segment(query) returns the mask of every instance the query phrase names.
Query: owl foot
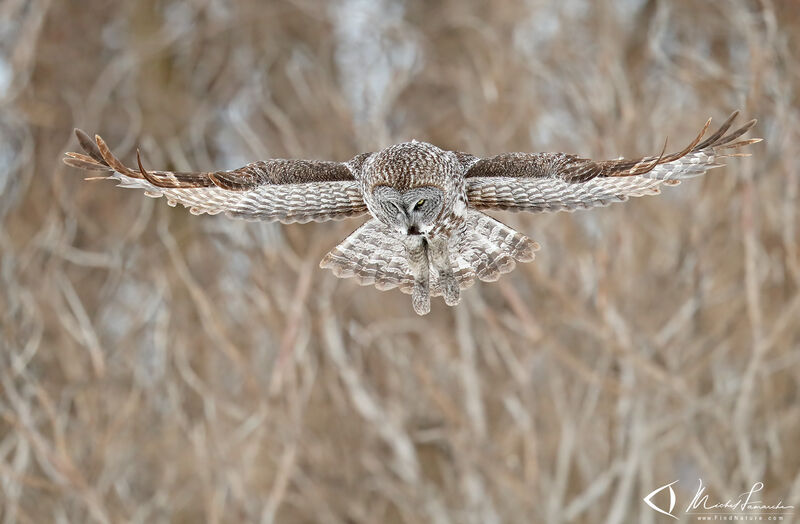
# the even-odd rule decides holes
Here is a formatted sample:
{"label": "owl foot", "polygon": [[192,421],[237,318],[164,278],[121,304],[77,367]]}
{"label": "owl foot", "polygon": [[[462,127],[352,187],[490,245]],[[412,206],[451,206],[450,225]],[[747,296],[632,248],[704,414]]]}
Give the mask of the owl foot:
{"label": "owl foot", "polygon": [[430,311],[430,296],[428,287],[422,282],[416,281],[412,291],[412,304],[415,312],[419,315],[427,315]]}
{"label": "owl foot", "polygon": [[443,278],[443,292],[445,303],[449,306],[456,306],[460,301],[460,287],[455,277],[451,274]]}

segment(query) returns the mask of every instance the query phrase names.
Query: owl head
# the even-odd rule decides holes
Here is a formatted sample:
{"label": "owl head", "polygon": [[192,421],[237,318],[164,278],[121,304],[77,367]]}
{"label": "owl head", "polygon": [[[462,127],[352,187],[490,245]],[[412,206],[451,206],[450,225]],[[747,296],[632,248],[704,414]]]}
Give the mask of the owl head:
{"label": "owl head", "polygon": [[364,177],[368,184],[368,207],[376,218],[399,233],[406,235],[427,235],[441,219],[451,211],[457,195],[458,182],[462,176],[460,164],[452,153],[425,142],[412,141],[391,146],[375,154],[364,164]]}
{"label": "owl head", "polygon": [[425,235],[432,229],[441,213],[444,201],[444,192],[439,188],[432,186],[423,186],[400,190],[387,186],[376,186],[373,191],[373,197],[377,205],[376,217],[380,220],[400,233],[408,235]]}

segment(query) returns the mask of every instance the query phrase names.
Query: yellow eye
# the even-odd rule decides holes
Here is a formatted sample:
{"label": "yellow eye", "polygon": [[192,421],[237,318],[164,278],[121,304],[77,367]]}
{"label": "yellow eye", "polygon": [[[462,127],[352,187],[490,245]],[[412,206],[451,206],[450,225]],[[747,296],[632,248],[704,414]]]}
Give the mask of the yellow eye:
{"label": "yellow eye", "polygon": [[415,208],[419,208],[424,205],[425,201],[425,199],[421,199],[416,203]]}

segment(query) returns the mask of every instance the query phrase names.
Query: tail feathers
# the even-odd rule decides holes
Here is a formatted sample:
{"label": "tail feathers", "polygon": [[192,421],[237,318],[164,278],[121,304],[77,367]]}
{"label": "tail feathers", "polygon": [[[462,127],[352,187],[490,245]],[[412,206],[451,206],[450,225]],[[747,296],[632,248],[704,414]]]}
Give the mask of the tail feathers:
{"label": "tail feathers", "polygon": [[451,260],[455,260],[459,271],[464,269],[471,274],[472,279],[476,278],[482,281],[497,281],[502,274],[511,272],[515,267],[517,262],[531,262],[540,246],[528,237],[497,220],[477,211],[469,210],[462,234],[451,250]]}
{"label": "tail feathers", "polygon": [[331,269],[336,276],[342,278],[355,278],[360,285],[373,285],[382,291],[398,287],[405,293],[410,293],[413,286],[413,279],[406,258],[405,248],[391,229],[375,219],[371,219],[351,234],[324,257],[320,263],[320,267]]}
{"label": "tail feathers", "polygon": [[[496,281],[500,276],[513,270],[518,262],[528,262],[534,260],[534,252],[540,247],[537,243],[506,225],[478,211],[469,210],[463,224],[450,244],[450,260],[460,288],[465,289],[474,284],[475,280]],[[414,283],[402,241],[395,232],[377,220],[373,218],[360,227],[327,254],[320,263],[320,267],[331,269],[336,276],[342,278],[354,278],[360,285],[372,285],[381,290],[399,288],[402,292],[410,294]],[[438,273],[432,265],[430,277],[430,296],[441,296],[444,292]]]}

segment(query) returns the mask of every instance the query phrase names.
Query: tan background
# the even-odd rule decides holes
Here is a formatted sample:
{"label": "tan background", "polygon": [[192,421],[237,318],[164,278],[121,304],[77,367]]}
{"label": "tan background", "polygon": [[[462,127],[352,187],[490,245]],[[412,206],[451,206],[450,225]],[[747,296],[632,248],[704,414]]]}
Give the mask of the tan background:
{"label": "tan background", "polygon": [[[0,514],[3,522],[481,522],[667,522],[641,502],[649,491],[674,480],[681,512],[701,477],[715,500],[733,497],[762,480],[762,501],[800,505],[800,260],[798,253],[800,6],[796,1],[444,1],[342,0],[337,2],[6,0],[0,4],[0,348]],[[131,163],[137,145],[152,168],[231,168],[262,157],[301,157],[340,160],[411,137],[482,155],[511,151],[561,150],[599,158],[657,153],[667,135],[674,150],[691,140],[709,115],[718,123],[736,108],[759,120],[754,156],[655,196],[589,212],[551,215],[496,215],[542,243],[538,259],[493,284],[474,286],[454,310],[436,298],[430,316],[417,318],[406,295],[361,287],[316,268],[320,257],[361,221],[287,227],[197,216],[106,182],[88,182],[59,162],[63,151],[76,149],[72,126],[102,134],[122,158]]]}

